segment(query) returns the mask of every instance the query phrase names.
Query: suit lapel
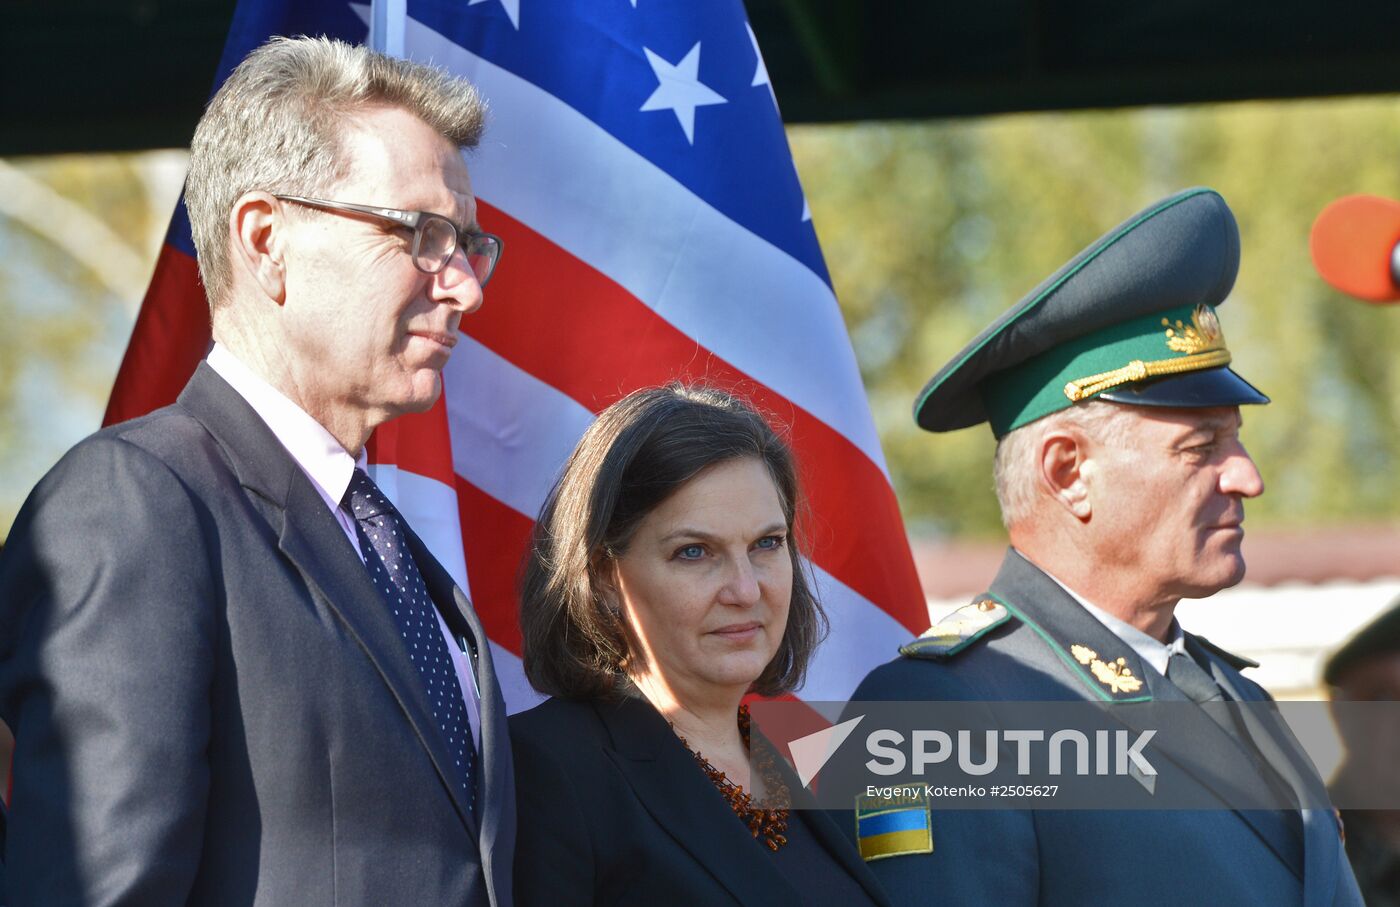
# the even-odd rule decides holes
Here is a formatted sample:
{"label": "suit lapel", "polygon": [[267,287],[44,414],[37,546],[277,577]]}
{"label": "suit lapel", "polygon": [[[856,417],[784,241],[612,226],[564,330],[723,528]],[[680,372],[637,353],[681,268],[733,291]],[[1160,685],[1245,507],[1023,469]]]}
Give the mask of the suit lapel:
{"label": "suit lapel", "polygon": [[1266,760],[1278,769],[1286,783],[1291,787],[1301,806],[1304,900],[1305,907],[1334,903],[1345,856],[1335,815],[1330,806],[1330,801],[1315,768],[1281,716],[1262,700],[1233,668],[1208,655],[1213,677],[1236,701],[1252,704],[1241,710],[1243,719]]}
{"label": "suit lapel", "polygon": [[[594,705],[608,729],[615,747],[609,754],[645,809],[675,842],[685,850],[742,904],[764,907],[776,903],[796,903],[798,894],[770,861],[756,860],[754,848],[760,846],[732,811],[664,720],[647,702],[632,698]],[[745,867],[743,872],[724,872],[723,867]]]}
{"label": "suit lapel", "polygon": [[[515,828],[513,766],[509,744],[506,706],[494,667],[488,638],[472,605],[447,571],[410,527],[407,532],[410,551],[419,567],[431,597],[441,610],[454,635],[463,634],[471,648],[469,657],[480,695],[480,769],[476,774],[478,814],[480,819],[479,844],[488,878],[488,887],[494,893],[511,890]],[[510,897],[502,897],[502,903],[510,903]]]}
{"label": "suit lapel", "polygon": [[[989,592],[1029,625],[1081,682],[1087,699],[1124,704],[1111,712],[1114,719],[1139,732],[1159,723],[1152,709],[1134,710],[1131,703],[1188,702],[1187,697],[1091,614],[1051,578],[1012,549]],[[1262,779],[1237,779],[1252,785],[1246,790],[1233,792],[1222,789],[1237,780],[1218,769],[1246,757],[1238,742],[1221,728],[1203,709],[1173,709],[1172,724],[1176,733],[1154,737],[1153,747],[1222,802],[1268,802],[1272,793]],[[1288,868],[1302,879],[1303,869],[1292,856],[1297,853],[1293,834],[1277,811],[1264,809],[1232,810]]]}
{"label": "suit lapel", "polygon": [[1321,907],[1338,903],[1348,903],[1339,897],[1346,856],[1340,836],[1337,816],[1332,809],[1309,808],[1301,810],[1304,840],[1304,863],[1305,867],[1303,899],[1304,907]]}
{"label": "suit lapel", "polygon": [[461,818],[474,835],[477,830],[459,786],[450,780],[452,763],[430,709],[424,686],[400,641],[400,632],[349,540],[315,488],[257,413],[205,363],[200,364],[178,402],[208,429],[226,451],[242,486],[262,499],[263,509],[278,537],[279,548],[346,626],[383,678],[430,757]]}
{"label": "suit lapel", "polygon": [[[827,811],[818,808],[812,795],[800,782],[787,763],[768,740],[754,731],[755,741],[752,748],[766,746],[774,751],[776,768],[781,774],[791,793],[794,810],[801,810],[808,827],[819,844],[843,870],[859,883],[875,904],[888,907],[889,899],[859,854],[851,839],[842,833]],[[790,821],[799,821],[795,811]]]}

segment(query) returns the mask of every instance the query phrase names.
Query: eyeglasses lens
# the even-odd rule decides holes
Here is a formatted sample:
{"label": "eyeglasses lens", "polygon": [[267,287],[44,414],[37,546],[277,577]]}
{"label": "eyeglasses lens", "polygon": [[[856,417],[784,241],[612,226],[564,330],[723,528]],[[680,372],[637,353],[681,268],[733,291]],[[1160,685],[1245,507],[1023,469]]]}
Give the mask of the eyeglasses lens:
{"label": "eyeglasses lens", "polygon": [[468,261],[479,284],[485,286],[493,272],[500,249],[499,244],[493,236],[485,235],[475,235],[468,240],[466,252]]}
{"label": "eyeglasses lens", "polygon": [[418,239],[414,262],[419,269],[429,273],[436,273],[442,269],[450,259],[455,250],[456,242],[456,231],[449,221],[436,217],[427,217],[419,224]]}

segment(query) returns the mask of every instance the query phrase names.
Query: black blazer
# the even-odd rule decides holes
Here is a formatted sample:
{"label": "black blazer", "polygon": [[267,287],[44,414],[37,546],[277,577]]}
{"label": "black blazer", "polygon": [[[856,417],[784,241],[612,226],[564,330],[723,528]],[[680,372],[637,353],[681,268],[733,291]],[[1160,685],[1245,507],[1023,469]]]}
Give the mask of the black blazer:
{"label": "black blazer", "polygon": [[[520,905],[644,905],[666,907],[735,904],[769,907],[806,903],[743,826],[662,717],[646,700],[631,697],[613,702],[583,702],[552,699],[510,719],[518,795],[516,898]],[[880,905],[889,903],[853,847],[825,813],[813,809],[804,813],[819,844]]]}
{"label": "black blazer", "polygon": [[508,905],[514,832],[513,789],[504,706],[480,623],[446,571],[410,532],[409,544],[431,594],[453,630],[477,641],[483,748],[476,813],[468,812],[423,688],[390,615],[348,539],[305,475],[250,406],[203,363],[174,405],[82,441],[37,487],[19,515],[0,560],[0,714],[16,734],[14,789],[6,854],[11,904],[290,905],[309,907],[354,904]]}

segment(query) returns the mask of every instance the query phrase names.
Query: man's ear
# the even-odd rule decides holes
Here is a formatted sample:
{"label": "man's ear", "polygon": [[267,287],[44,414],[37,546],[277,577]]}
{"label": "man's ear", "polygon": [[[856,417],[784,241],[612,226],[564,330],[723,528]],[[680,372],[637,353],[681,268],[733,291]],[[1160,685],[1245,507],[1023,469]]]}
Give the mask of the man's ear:
{"label": "man's ear", "polygon": [[281,306],[286,299],[285,245],[287,222],[283,213],[282,203],[266,192],[256,191],[245,193],[235,203],[229,215],[229,255],[233,270],[245,273],[264,296]]}
{"label": "man's ear", "polygon": [[1080,521],[1086,521],[1093,515],[1088,481],[1095,465],[1088,455],[1087,439],[1079,432],[1072,430],[1055,430],[1045,435],[1040,444],[1039,476],[1042,487],[1073,516]]}

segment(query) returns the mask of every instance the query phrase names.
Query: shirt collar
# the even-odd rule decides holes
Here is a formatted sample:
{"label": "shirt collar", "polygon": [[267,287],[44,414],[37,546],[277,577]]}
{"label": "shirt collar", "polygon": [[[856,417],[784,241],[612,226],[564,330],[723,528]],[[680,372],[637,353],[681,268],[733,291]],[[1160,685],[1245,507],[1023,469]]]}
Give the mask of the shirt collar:
{"label": "shirt collar", "polygon": [[335,510],[344,496],[356,467],[364,468],[367,462],[364,451],[354,459],[325,428],[299,406],[254,372],[227,348],[216,342],[207,358],[208,365],[249,403],[308,477],[330,507]]}
{"label": "shirt collar", "polygon": [[1174,654],[1185,654],[1185,638],[1178,622],[1173,618],[1169,631],[1169,642],[1163,643],[1117,617],[1095,606],[1053,575],[1041,568],[1043,572],[1111,632],[1160,673],[1165,675],[1170,657]]}

